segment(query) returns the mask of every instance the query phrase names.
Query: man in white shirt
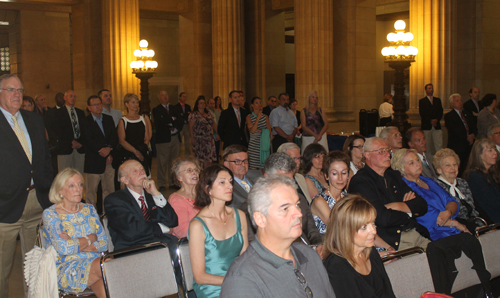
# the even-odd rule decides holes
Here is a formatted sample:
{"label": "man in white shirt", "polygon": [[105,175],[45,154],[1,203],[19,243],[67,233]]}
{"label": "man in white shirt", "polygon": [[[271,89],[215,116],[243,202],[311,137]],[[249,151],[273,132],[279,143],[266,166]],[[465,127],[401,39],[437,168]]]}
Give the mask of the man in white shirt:
{"label": "man in white shirt", "polygon": [[279,106],[272,111],[270,115],[270,122],[273,132],[274,137],[272,141],[273,152],[276,152],[279,146],[284,143],[289,142],[293,142],[295,135],[300,131],[297,129],[298,125],[297,120],[295,115],[288,106],[289,102],[288,94],[282,92],[279,96]]}
{"label": "man in white shirt", "polygon": [[422,176],[434,179],[437,177],[434,169],[432,163],[433,159],[433,155],[426,155],[427,146],[427,142],[424,134],[422,130],[415,127],[408,130],[406,134],[406,138],[408,142],[409,147],[416,150],[420,159],[422,163]]}

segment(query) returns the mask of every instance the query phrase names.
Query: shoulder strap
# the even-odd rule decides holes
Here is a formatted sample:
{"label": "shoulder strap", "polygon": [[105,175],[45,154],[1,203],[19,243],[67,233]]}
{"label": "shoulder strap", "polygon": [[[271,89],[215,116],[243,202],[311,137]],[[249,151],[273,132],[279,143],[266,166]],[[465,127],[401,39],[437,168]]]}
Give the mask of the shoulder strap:
{"label": "shoulder strap", "polygon": [[237,210],[234,206],[233,208],[235,213],[235,218],[237,227],[237,231],[241,231],[241,224],[240,217],[238,209]]}

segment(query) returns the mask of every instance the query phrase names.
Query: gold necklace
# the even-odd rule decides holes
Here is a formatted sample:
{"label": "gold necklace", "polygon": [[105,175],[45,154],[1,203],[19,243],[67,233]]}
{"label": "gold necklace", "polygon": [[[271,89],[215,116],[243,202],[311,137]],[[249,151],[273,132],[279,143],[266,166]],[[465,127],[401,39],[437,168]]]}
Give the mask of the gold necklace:
{"label": "gold necklace", "polygon": [[80,204],[78,204],[78,207],[76,211],[72,211],[65,208],[64,207],[62,203],[59,204],[62,209],[70,213],[71,214],[72,214],[76,213],[80,211]]}

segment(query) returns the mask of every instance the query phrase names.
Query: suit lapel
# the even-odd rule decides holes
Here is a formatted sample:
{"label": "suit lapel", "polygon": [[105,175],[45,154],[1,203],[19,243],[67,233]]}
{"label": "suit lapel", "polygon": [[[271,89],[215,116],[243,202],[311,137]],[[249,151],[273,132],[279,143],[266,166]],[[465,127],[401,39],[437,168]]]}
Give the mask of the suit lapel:
{"label": "suit lapel", "polygon": [[144,218],[142,211],[139,205],[134,197],[128,189],[126,186],[124,190],[126,192],[128,200],[132,204],[133,208],[136,213],[137,216],[141,218]]}
{"label": "suit lapel", "polygon": [[[20,142],[12,128],[10,124],[5,117],[3,113],[0,113],[0,129],[3,130],[4,134],[7,138],[6,140],[2,140],[2,142],[7,142],[11,144],[13,144],[15,151],[20,153],[26,160],[28,162],[29,162],[28,158]],[[32,145],[32,149],[33,147],[33,139],[31,136],[33,132],[34,135],[33,128],[30,122],[29,126],[28,124],[27,117],[26,118],[24,114],[22,114],[23,118],[29,134],[30,134],[30,138]]]}

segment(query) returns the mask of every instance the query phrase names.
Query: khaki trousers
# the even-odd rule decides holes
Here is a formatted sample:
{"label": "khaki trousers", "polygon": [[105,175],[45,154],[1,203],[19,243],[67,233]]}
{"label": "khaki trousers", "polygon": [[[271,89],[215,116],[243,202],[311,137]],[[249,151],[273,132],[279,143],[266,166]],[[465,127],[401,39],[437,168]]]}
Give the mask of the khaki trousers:
{"label": "khaki trousers", "polygon": [[184,150],[184,155],[192,155],[191,144],[189,126],[189,124],[184,124],[182,131],[180,132],[183,140],[182,141],[184,145],[185,151]]}
{"label": "khaki trousers", "polygon": [[99,183],[101,181],[102,189],[102,209],[104,214],[104,200],[107,196],[115,191],[114,182],[114,177],[115,171],[111,164],[107,165],[103,174],[95,174],[85,173],[85,186],[86,202],[95,206],[96,208],[96,195]]}
{"label": "khaki trousers", "polygon": [[417,246],[422,248],[425,250],[430,242],[430,240],[424,237],[413,228],[414,229],[412,229],[408,231],[403,231],[401,234],[400,243],[398,249],[398,251],[405,249],[410,248]]}
{"label": "khaki trousers", "polygon": [[170,185],[174,185],[173,181],[170,181],[172,164],[173,160],[179,156],[179,149],[180,145],[178,135],[171,136],[171,141],[167,143],[156,144],[157,156],[158,167],[157,168],[157,176],[158,188],[163,186],[168,187],[167,182],[168,180],[170,183]]}
{"label": "khaki trousers", "polygon": [[75,150],[74,148],[72,153],[68,155],[59,155],[57,156],[58,166],[58,172],[60,172],[66,168],[70,167],[75,169],[78,170],[83,176],[85,155],[83,154],[78,153],[76,149]]}
{"label": "khaki trousers", "polygon": [[[0,261],[1,265],[0,270],[0,297],[8,298],[8,280],[13,264],[17,241],[17,236],[20,235],[22,255],[22,261],[24,265],[25,254],[31,250],[34,247],[37,236],[36,229],[37,225],[41,222],[43,210],[38,201],[36,195],[36,190],[33,189],[29,192],[26,204],[22,215],[16,223],[0,223]],[[23,279],[24,291],[27,296],[27,288]]]}

